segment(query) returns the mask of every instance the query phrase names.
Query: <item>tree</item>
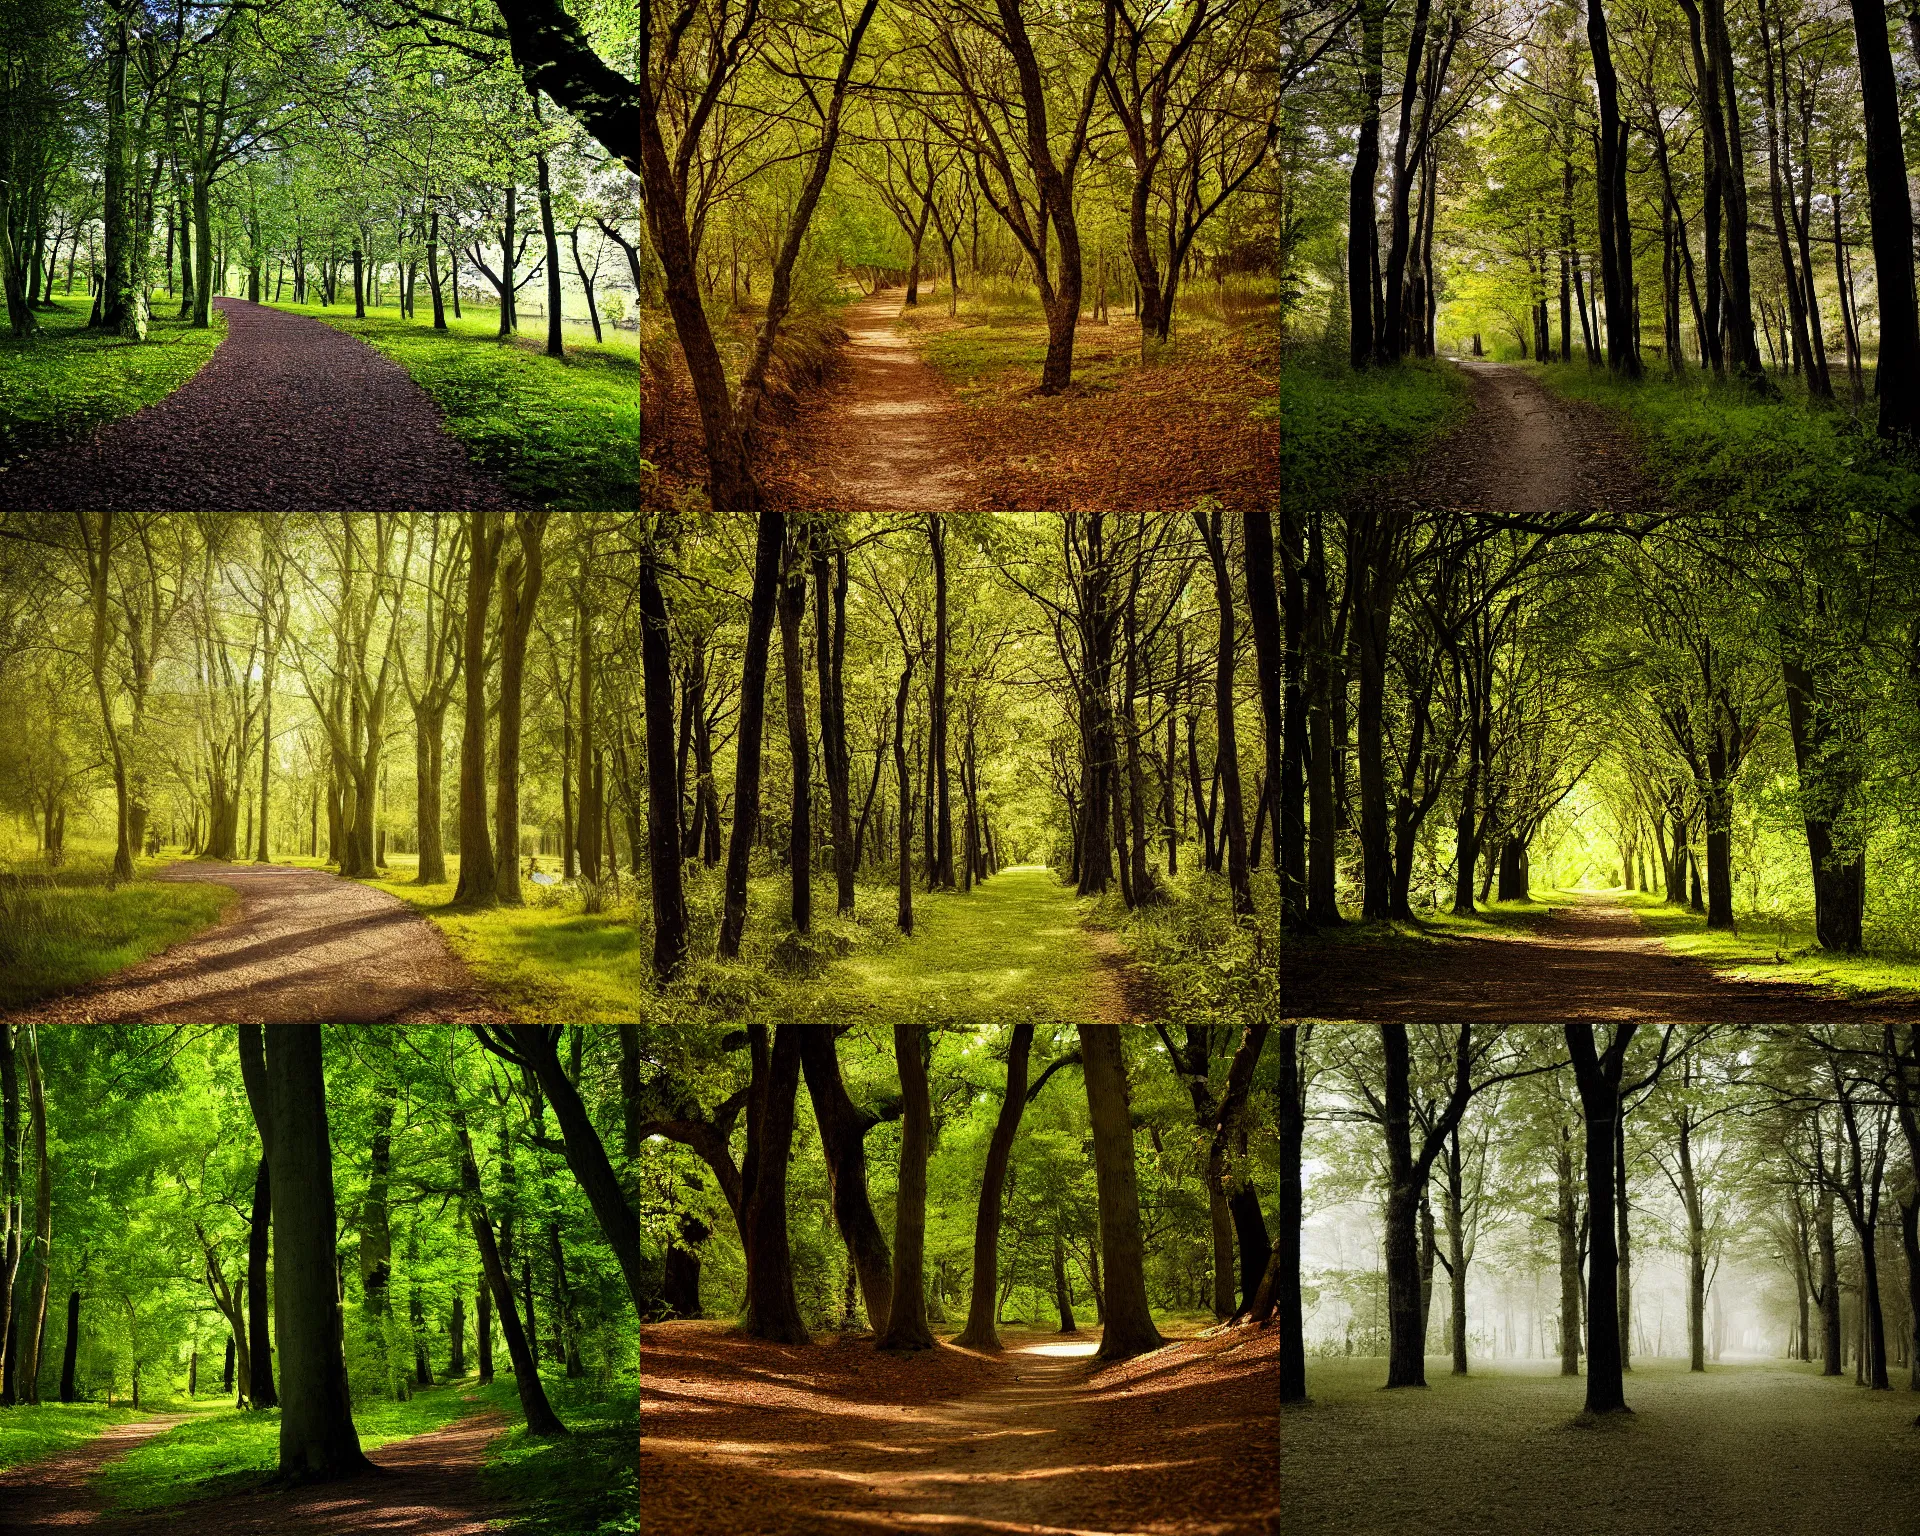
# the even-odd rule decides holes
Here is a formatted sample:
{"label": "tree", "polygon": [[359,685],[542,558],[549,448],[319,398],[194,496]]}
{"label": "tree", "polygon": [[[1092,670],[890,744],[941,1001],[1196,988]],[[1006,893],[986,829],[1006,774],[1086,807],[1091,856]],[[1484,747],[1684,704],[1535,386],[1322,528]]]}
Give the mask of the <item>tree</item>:
{"label": "tree", "polygon": [[[980,1187],[979,1206],[975,1221],[972,1287],[966,1329],[953,1341],[959,1347],[998,1351],[1000,1347],[995,1326],[998,1307],[998,1256],[1002,1200],[1009,1158],[1025,1106],[1027,1069],[1034,1030],[1033,1025],[1015,1025],[1007,1043],[1007,1078],[1000,1111],[995,1123]],[[1062,1331],[1071,1331],[1071,1306],[1063,1312]],[[1064,1280],[1057,1282],[1056,1290],[1064,1289]],[[1056,1259],[1057,1267],[1063,1269],[1063,1259]]]}
{"label": "tree", "polygon": [[877,1337],[886,1333],[891,1306],[893,1271],[887,1244],[872,1210],[867,1183],[864,1146],[866,1134],[881,1118],[858,1110],[848,1096],[842,1079],[834,1036],[824,1029],[804,1029],[799,1036],[801,1062],[827,1163],[836,1222],[857,1274],[870,1326]]}
{"label": "tree", "polygon": [[1587,1311],[1588,1368],[1585,1411],[1592,1414],[1629,1413],[1624,1397],[1618,1299],[1618,1250],[1612,1223],[1604,1218],[1615,1204],[1615,1126],[1621,1111],[1621,1082],[1625,1056],[1639,1025],[1615,1024],[1612,1039],[1600,1048],[1592,1024],[1569,1024],[1563,1027],[1581,1099],[1585,1129],[1585,1178],[1589,1210],[1603,1214],[1589,1224]]}
{"label": "tree", "polygon": [[1097,1359],[1123,1360],[1159,1347],[1163,1342],[1152,1319],[1145,1288],[1142,1239],[1125,1063],[1118,1026],[1078,1025],[1093,1141],[1100,1213],[1101,1249],[1105,1271],[1105,1330]]}
{"label": "tree", "polygon": [[904,1101],[895,1232],[893,1286],[886,1327],[876,1342],[881,1349],[910,1351],[934,1347],[927,1321],[924,1280],[926,1208],[926,1169],[931,1137],[931,1113],[927,1069],[931,1040],[919,1027],[898,1024],[894,1028],[894,1049]]}
{"label": "tree", "polygon": [[[460,868],[455,902],[482,906],[495,900],[496,875],[486,807],[487,615],[504,533],[504,513],[477,511],[469,513],[468,570],[464,634],[465,702],[459,789]],[[510,863],[517,857],[514,849],[504,849],[503,854]]]}

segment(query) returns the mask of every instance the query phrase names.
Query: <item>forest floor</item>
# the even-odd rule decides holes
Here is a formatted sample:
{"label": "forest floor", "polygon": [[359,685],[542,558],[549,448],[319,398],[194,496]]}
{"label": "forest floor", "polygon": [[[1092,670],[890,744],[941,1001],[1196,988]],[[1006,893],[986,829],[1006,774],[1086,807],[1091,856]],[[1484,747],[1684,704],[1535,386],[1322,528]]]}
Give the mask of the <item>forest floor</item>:
{"label": "forest floor", "polygon": [[1911,1536],[1920,1526],[1912,1501],[1917,1431],[1912,1394],[1861,1391],[1847,1378],[1822,1378],[1817,1364],[1716,1364],[1702,1377],[1675,1360],[1639,1361],[1626,1380],[1632,1416],[1591,1426],[1574,1422],[1583,1405],[1584,1380],[1559,1377],[1556,1364],[1475,1363],[1470,1378],[1451,1378],[1445,1358],[1428,1358],[1428,1390],[1382,1391],[1384,1358],[1309,1359],[1309,1405],[1283,1410],[1279,1495],[1289,1536],[1429,1536],[1436,1528],[1471,1536],[1532,1536],[1553,1530],[1591,1536],[1689,1536],[1702,1531],[1739,1531],[1744,1536],[1809,1536],[1842,1528]]}
{"label": "forest floor", "polygon": [[48,1459],[34,1461],[0,1474],[0,1536],[34,1536],[46,1530],[100,1525],[97,1514],[104,1504],[87,1486],[106,1465],[186,1420],[189,1414],[163,1414],[111,1425],[78,1448]]}
{"label": "forest floor", "polygon": [[158,881],[213,882],[239,891],[240,899],[215,926],[143,963],[16,1016],[39,1023],[170,1022],[490,1022],[502,1018],[434,927],[388,893],[320,872],[277,866],[181,861],[154,874]]}
{"label": "forest floor", "polygon": [[236,299],[217,299],[227,330],[209,362],[164,400],[102,428],[86,444],[43,451],[0,474],[0,508],[23,510],[385,510],[508,507],[516,504],[501,485],[471,468],[461,443],[447,433],[435,402],[397,363],[328,325]]}
{"label": "forest floor", "polygon": [[1909,994],[1848,998],[1818,983],[1724,975],[1701,961],[1672,953],[1629,907],[1605,895],[1566,893],[1566,904],[1524,915],[1509,928],[1470,933],[1430,926],[1416,935],[1380,928],[1289,940],[1282,959],[1282,1017],[1345,1020],[1536,1022],[1544,1020],[1630,1020],[1652,1023],[1868,1021],[1920,1019],[1920,999]]}
{"label": "forest floor", "polygon": [[1211,1339],[1192,1338],[1118,1366],[1091,1368],[1099,1329],[1066,1336],[1002,1327],[1003,1356],[956,1349],[943,1340],[932,1353],[905,1356],[878,1354],[868,1336],[832,1336],[808,1347],[777,1346],[744,1337],[722,1322],[684,1322],[642,1326],[641,1469],[650,1520],[687,1536],[805,1536],[935,1530],[958,1536],[1097,1536],[1277,1536],[1282,1527],[1275,1495],[1277,1331],[1238,1329]]}

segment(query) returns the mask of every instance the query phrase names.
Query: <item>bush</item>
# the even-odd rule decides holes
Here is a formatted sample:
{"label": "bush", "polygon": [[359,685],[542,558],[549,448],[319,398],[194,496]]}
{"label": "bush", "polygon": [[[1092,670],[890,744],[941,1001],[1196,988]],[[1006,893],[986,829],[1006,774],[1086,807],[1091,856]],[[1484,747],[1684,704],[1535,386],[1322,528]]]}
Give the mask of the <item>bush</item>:
{"label": "bush", "polygon": [[1458,370],[1436,361],[1409,362],[1398,367],[1354,372],[1330,351],[1301,349],[1288,354],[1282,368],[1278,413],[1281,424],[1281,482],[1297,506],[1331,507],[1368,482],[1402,467],[1458,420],[1463,411],[1465,384]]}

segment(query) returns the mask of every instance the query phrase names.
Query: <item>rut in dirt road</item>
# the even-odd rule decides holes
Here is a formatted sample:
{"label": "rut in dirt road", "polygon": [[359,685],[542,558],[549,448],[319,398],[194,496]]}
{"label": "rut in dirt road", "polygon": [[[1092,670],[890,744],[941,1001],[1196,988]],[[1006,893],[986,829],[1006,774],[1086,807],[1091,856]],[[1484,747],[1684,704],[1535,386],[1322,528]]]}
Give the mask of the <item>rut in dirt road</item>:
{"label": "rut in dirt road", "polygon": [[445,431],[439,408],[400,366],[360,340],[320,321],[222,297],[214,301],[227,318],[227,333],[204,368],[165,399],[99,429],[88,442],[50,449],[0,474],[0,510],[320,511],[508,508],[518,505],[500,484],[469,466],[463,446]]}
{"label": "rut in dirt road", "polygon": [[504,1021],[434,926],[395,896],[321,871],[272,866],[185,862],[161,870],[154,879],[222,883],[241,892],[239,907],[214,928],[135,967],[16,1016],[37,1023],[247,1022],[424,1023]]}
{"label": "rut in dirt road", "polygon": [[0,1536],[36,1536],[44,1531],[97,1527],[101,1503],[87,1488],[90,1481],[103,1467],[188,1418],[175,1413],[107,1427],[99,1436],[65,1455],[0,1472]]}
{"label": "rut in dirt road", "polygon": [[1331,1020],[1528,1023],[1590,1020],[1656,1023],[1874,1021],[1920,1019],[1920,998],[1848,1001],[1814,984],[1730,979],[1698,961],[1673,954],[1622,905],[1595,897],[1557,910],[1528,930],[1500,938],[1452,938],[1423,943],[1394,940],[1291,944],[1282,956],[1281,1017]]}

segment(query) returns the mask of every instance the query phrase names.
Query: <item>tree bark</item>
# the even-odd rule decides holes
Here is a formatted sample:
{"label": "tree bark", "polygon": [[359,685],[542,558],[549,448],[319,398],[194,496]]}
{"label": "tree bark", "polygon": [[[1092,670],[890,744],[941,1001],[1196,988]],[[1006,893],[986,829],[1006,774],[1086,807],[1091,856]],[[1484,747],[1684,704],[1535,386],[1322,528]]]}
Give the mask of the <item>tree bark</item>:
{"label": "tree bark", "polygon": [[757,836],[761,788],[761,760],[768,653],[775,616],[786,532],[784,515],[769,510],[759,515],[736,736],[735,813],[726,862],[724,906],[718,946],[721,958],[737,959],[747,916],[747,887],[752,845]]}
{"label": "tree bark", "polygon": [[[750,1108],[749,1159],[753,1171],[746,1180],[747,1309],[743,1327],[749,1334],[778,1343],[803,1344],[810,1342],[796,1299],[786,1209],[786,1191],[794,1121],[794,1100],[800,1073],[800,1035],[805,1026],[778,1026],[757,1103]],[[756,1074],[766,1054],[767,1025],[748,1026],[754,1041]],[[635,1298],[638,1305],[638,1276],[635,1272]]]}
{"label": "tree bark", "polygon": [[1879,429],[1884,437],[1912,437],[1920,433],[1920,313],[1916,312],[1912,212],[1902,134],[1901,113],[1883,0],[1851,0],[1862,96],[1867,185],[1880,319],[1880,338],[1875,387],[1880,400]]}
{"label": "tree bark", "polygon": [[1625,1053],[1639,1025],[1617,1024],[1611,1043],[1603,1051],[1596,1048],[1593,1025],[1564,1025],[1580,1093],[1585,1123],[1586,1182],[1589,1212],[1597,1213],[1589,1225],[1589,1262],[1587,1304],[1588,1371],[1585,1410],[1593,1414],[1630,1412],[1624,1401],[1618,1307],[1618,1256],[1613,1223],[1608,1217],[1614,1207],[1614,1125],[1621,1113],[1620,1084]]}
{"label": "tree bark", "polygon": [[518,543],[500,575],[500,684],[498,696],[498,744],[495,810],[498,859],[495,869],[495,899],[504,905],[522,904],[519,857],[520,795],[519,781],[525,654],[544,577],[544,531],[552,512],[515,512],[514,529]]}
{"label": "tree bark", "polygon": [[[1009,1159],[1025,1106],[1028,1069],[1034,1026],[1016,1023],[1009,1039],[1005,1093],[989,1146],[981,1185],[974,1234],[972,1286],[967,1327],[953,1342],[960,1347],[998,1351],[995,1296],[1002,1203]],[[1056,1233],[1056,1291],[1061,1290],[1059,1240]],[[1063,1307],[1062,1332],[1071,1329],[1071,1309]]]}
{"label": "tree bark", "polygon": [[641,548],[638,577],[648,768],[648,849],[653,927],[652,965],[656,980],[664,984],[678,974],[687,952],[687,916],[683,890],[678,828],[679,789],[675,770],[672,666],[669,612],[660,583],[654,545],[647,539]]}
{"label": "tree bark", "polygon": [[864,1142],[867,1125],[845,1092],[832,1033],[825,1029],[811,1028],[800,1031],[800,1058],[827,1162],[836,1223],[855,1266],[870,1326],[877,1337],[885,1333],[891,1305],[892,1265],[886,1241],[872,1209],[867,1183]]}
{"label": "tree bark", "polygon": [[895,1055],[905,1103],[896,1202],[895,1264],[887,1327],[878,1340],[878,1348],[909,1351],[932,1348],[934,1342],[928,1326],[924,1287],[924,1259],[926,1204],[926,1171],[930,1145],[931,1110],[925,1050],[931,1045],[922,1027],[897,1024],[894,1028]]}
{"label": "tree bark", "polygon": [[1101,1230],[1101,1248],[1105,1262],[1105,1329],[1098,1359],[1123,1360],[1159,1347],[1163,1342],[1153,1322],[1145,1290],[1144,1261],[1125,1065],[1119,1026],[1078,1025],[1094,1144]]}
{"label": "tree bark", "polygon": [[[460,853],[455,903],[474,905],[489,904],[495,899],[495,869],[486,802],[486,729],[487,617],[504,531],[503,512],[470,512],[469,563],[464,641],[465,701],[459,792]],[[502,850],[511,862],[513,850]]]}

